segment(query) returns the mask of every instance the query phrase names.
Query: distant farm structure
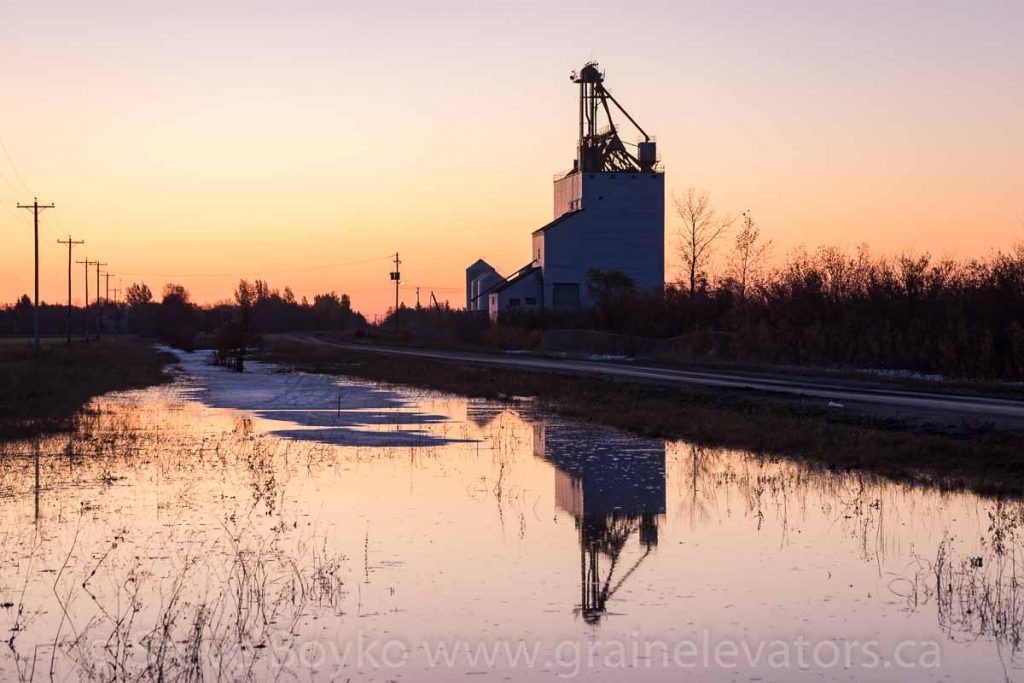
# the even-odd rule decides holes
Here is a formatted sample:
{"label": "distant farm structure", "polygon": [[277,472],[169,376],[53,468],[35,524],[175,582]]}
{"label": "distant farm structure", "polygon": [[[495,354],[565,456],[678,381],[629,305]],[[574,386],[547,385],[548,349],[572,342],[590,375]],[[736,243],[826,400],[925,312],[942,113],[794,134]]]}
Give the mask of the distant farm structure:
{"label": "distant farm structure", "polygon": [[[531,261],[511,275],[503,277],[486,260],[478,260],[466,269],[467,309],[487,312],[494,319],[502,311],[513,309],[572,309],[591,304],[587,273],[593,270],[618,270],[629,276],[638,289],[661,290],[664,285],[664,173],[659,167],[656,144],[604,86],[604,73],[591,61],[570,78],[579,85],[579,134],[576,157],[571,170],[554,178],[553,221],[532,232]],[[637,144],[625,143],[613,118],[613,108],[623,115],[640,134]]]}

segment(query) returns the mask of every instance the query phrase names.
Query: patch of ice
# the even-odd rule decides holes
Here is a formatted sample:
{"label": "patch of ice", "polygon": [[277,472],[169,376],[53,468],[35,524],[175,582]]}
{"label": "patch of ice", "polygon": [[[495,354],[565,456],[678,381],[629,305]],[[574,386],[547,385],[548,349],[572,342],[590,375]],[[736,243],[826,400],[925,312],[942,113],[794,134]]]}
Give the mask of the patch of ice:
{"label": "patch of ice", "polygon": [[417,411],[413,406],[413,400],[397,391],[382,389],[373,384],[347,378],[296,372],[282,372],[278,366],[254,361],[247,362],[245,372],[239,373],[209,363],[210,353],[172,351],[179,359],[179,370],[188,380],[181,391],[186,397],[212,407],[245,411],[271,423],[265,431],[286,438],[341,445],[380,446],[437,445],[454,441],[419,430],[374,430],[382,426],[425,426],[446,421],[446,417]]}
{"label": "patch of ice", "polygon": [[921,380],[933,382],[940,382],[947,381],[948,378],[940,374],[932,373],[922,373],[914,371],[897,369],[872,369],[869,368],[856,370],[860,373],[882,377],[888,377],[892,378]]}

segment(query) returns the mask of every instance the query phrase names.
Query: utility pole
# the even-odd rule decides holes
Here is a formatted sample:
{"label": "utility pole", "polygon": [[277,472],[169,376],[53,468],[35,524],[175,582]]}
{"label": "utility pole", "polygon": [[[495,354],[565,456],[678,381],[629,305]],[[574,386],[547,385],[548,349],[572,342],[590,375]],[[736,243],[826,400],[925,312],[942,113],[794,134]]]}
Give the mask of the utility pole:
{"label": "utility pole", "polygon": [[97,330],[96,339],[99,340],[101,335],[102,314],[102,310],[100,306],[100,267],[108,265],[109,264],[96,261],[92,263],[96,268],[96,298],[97,320]]}
{"label": "utility pole", "polygon": [[35,297],[33,311],[34,341],[38,353],[40,341],[39,334],[39,236],[39,212],[44,209],[51,208],[55,208],[54,204],[44,205],[40,205],[35,197],[32,205],[17,204],[17,208],[32,209],[34,217],[34,242],[35,264],[34,278],[35,288]]}
{"label": "utility pole", "polygon": [[399,254],[397,250],[394,259],[395,269],[391,274],[391,278],[395,284],[395,305],[394,310],[395,330],[398,331],[399,324],[398,320],[399,306],[400,263]]}
{"label": "utility pole", "polygon": [[420,287],[416,286],[416,310],[420,309]]}
{"label": "utility pole", "polygon": [[[110,278],[113,274],[106,271],[103,275],[105,279],[106,293],[104,298],[104,302],[105,306],[109,306],[111,302],[110,297]],[[115,332],[117,326],[115,320]]]}
{"label": "utility pole", "polygon": [[106,271],[103,275],[105,279],[106,283],[106,290],[105,303],[110,303],[110,298],[109,296],[110,292],[110,288],[109,286],[110,282],[110,278],[113,274]]}
{"label": "utility pole", "polygon": [[[76,261],[76,263],[84,265],[85,277],[85,301],[83,310],[87,311],[89,303],[89,266],[96,262],[94,262],[87,259],[80,261]],[[85,340],[89,339],[88,325],[86,322],[83,326],[84,336]]]}
{"label": "utility pole", "polygon": [[72,275],[72,246],[84,244],[84,240],[74,241],[69,233],[67,241],[58,239],[57,242],[68,246],[68,296],[67,319],[67,343],[71,345],[71,330],[72,308],[72,285],[71,281]]}

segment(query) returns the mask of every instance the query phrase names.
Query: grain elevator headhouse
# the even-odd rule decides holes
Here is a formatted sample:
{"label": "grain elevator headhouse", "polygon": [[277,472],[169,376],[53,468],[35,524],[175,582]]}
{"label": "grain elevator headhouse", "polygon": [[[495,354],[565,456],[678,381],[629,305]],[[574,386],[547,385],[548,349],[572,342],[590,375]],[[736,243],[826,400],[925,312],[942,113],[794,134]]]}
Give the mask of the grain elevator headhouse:
{"label": "grain elevator headhouse", "polygon": [[[657,164],[655,144],[646,133],[606,89],[603,84],[604,76],[595,63],[589,63],[578,73],[572,74],[571,79],[580,86],[579,117],[579,143],[576,163],[573,168],[593,172],[653,172]],[[642,138],[635,146],[635,153],[631,153],[621,139],[613,119],[610,102],[635,128]],[[603,113],[604,125],[600,125]]]}
{"label": "grain elevator headhouse", "polygon": [[[579,135],[573,168],[554,179],[553,221],[533,232],[531,261],[511,276],[502,278],[492,268],[482,274],[477,263],[467,273],[467,300],[471,310],[486,310],[494,317],[506,309],[563,309],[589,305],[588,272],[592,270],[619,270],[630,276],[638,289],[660,290],[664,285],[664,175],[659,166],[655,142],[604,85],[605,76],[596,63],[588,63],[570,77],[579,88]],[[624,142],[623,135],[630,133],[636,142]],[[628,122],[625,130],[619,127],[617,118]]]}

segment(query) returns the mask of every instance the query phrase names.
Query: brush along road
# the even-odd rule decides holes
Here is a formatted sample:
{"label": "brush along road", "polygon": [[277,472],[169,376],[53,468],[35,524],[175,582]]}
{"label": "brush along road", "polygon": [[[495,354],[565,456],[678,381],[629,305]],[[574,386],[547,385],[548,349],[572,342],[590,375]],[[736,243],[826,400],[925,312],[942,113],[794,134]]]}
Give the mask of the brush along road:
{"label": "brush along road", "polygon": [[722,370],[686,370],[623,362],[553,358],[528,355],[400,348],[329,341],[308,335],[287,335],[292,340],[337,347],[355,352],[430,359],[448,363],[488,365],[529,371],[602,377],[615,380],[673,386],[697,386],[780,395],[821,401],[834,410],[855,410],[876,415],[956,424],[962,422],[991,423],[1005,428],[1024,429],[1024,400],[1009,397],[892,387],[867,381],[791,376],[781,373]]}

